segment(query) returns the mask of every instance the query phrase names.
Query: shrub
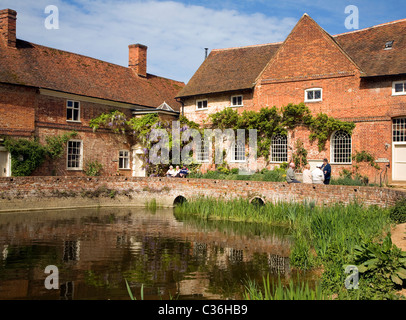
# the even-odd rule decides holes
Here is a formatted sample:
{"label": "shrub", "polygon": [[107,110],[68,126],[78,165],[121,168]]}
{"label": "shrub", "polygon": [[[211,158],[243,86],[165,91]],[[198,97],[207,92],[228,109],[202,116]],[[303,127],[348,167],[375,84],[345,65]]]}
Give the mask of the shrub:
{"label": "shrub", "polygon": [[390,214],[391,219],[396,223],[400,224],[401,223],[406,223],[406,198],[404,198],[402,199],[396,203],[396,205],[391,209]]}
{"label": "shrub", "polygon": [[89,176],[100,176],[103,168],[102,164],[96,160],[94,161],[90,161],[86,163],[85,172],[86,175]]}

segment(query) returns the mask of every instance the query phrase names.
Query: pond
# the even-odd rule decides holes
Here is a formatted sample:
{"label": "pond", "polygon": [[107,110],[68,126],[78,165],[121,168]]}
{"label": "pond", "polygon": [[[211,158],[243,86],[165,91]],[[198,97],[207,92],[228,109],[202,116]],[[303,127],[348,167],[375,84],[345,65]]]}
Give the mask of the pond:
{"label": "pond", "polygon": [[[289,266],[289,251],[291,240],[288,228],[264,226],[258,224],[199,220],[191,216],[175,216],[172,209],[159,209],[155,211],[129,208],[101,208],[1,214],[0,219],[0,299],[33,299],[116,300],[129,299],[125,278],[138,300],[141,296],[141,285],[145,300],[174,299],[241,299],[247,279],[262,281],[262,276],[270,275],[275,279],[278,274],[285,280],[295,276]],[[45,272],[45,268],[51,265],[58,267],[58,278],[57,289],[47,289],[44,282],[50,274]]]}

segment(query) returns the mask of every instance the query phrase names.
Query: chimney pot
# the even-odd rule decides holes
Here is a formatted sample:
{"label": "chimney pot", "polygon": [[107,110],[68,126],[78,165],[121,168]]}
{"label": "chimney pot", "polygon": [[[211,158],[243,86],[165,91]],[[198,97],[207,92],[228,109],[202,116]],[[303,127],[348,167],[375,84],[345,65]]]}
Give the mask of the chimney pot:
{"label": "chimney pot", "polygon": [[0,34],[2,38],[3,38],[7,45],[7,46],[15,48],[16,46],[16,26],[17,12],[13,10],[9,9],[2,9],[4,10],[0,10]]}
{"label": "chimney pot", "polygon": [[129,68],[133,69],[137,74],[138,75],[142,77],[147,77],[147,51],[148,47],[144,45],[140,44],[131,44],[133,45],[129,45]]}

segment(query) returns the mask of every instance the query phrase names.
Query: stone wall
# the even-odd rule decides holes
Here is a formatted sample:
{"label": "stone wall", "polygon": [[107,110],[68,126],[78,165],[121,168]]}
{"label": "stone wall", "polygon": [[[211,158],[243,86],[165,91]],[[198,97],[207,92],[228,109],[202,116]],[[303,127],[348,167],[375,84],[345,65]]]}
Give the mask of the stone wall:
{"label": "stone wall", "polygon": [[383,188],[343,186],[308,185],[302,184],[290,185],[286,183],[275,183],[269,182],[187,179],[152,178],[112,177],[14,177],[10,178],[0,178],[0,212],[65,208],[109,206],[117,207],[122,206],[143,207],[149,202],[156,200],[157,205],[165,207],[173,206],[176,199],[189,199],[206,196],[217,198],[231,199],[244,198],[248,199],[261,198],[264,202],[289,201],[313,201],[318,204],[338,202],[349,203],[356,200],[367,205],[377,205],[383,207],[394,205],[398,199],[406,197],[406,191]]}

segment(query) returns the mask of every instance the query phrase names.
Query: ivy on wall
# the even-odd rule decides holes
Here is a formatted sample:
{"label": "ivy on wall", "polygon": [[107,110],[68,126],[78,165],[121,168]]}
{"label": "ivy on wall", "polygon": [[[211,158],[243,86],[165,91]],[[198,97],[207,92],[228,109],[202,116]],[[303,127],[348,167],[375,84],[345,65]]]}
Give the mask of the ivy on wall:
{"label": "ivy on wall", "polygon": [[[281,108],[272,107],[262,108],[259,112],[253,111],[244,111],[240,115],[236,109],[228,108],[209,116],[212,128],[225,129],[256,129],[258,133],[258,156],[269,160],[272,138],[276,134],[287,135],[289,131],[301,126],[309,128],[310,132],[310,141],[318,141],[319,151],[323,150],[328,139],[334,131],[341,130],[351,134],[356,124],[337,120],[322,113],[314,117],[309,109],[303,102],[297,105],[289,104]],[[151,141],[150,136],[152,129],[165,129],[169,137],[170,151],[174,142],[172,135],[172,126],[170,122],[161,120],[157,114],[150,114],[140,117],[127,119],[124,113],[116,110],[104,113],[90,121],[90,126],[95,132],[100,128],[111,129],[114,133],[125,134],[134,139],[133,144],[140,143],[144,148],[144,154],[143,159],[149,174],[153,173],[162,174],[162,170],[156,166],[151,166],[148,156],[152,145],[159,141]],[[199,130],[202,135],[204,130],[197,124],[182,116],[179,120],[181,124],[181,132],[190,128]],[[302,144],[296,146],[297,152],[294,160],[300,165],[306,164],[307,153]],[[180,141],[182,148],[191,141]]]}
{"label": "ivy on wall", "polygon": [[[110,129],[116,133],[123,134],[132,139],[131,143],[133,144],[140,143],[143,147],[144,154],[140,156],[144,163],[144,167],[146,170],[148,175],[164,175],[169,167],[167,166],[162,166],[154,165],[149,157],[150,151],[154,144],[159,142],[161,138],[153,139],[151,137],[152,130],[157,129],[165,131],[169,139],[169,148],[170,152],[169,159],[171,159],[172,147],[174,143],[179,143],[181,151],[193,138],[174,140],[172,129],[172,122],[161,120],[157,114],[148,114],[141,117],[133,117],[128,120],[122,112],[115,110],[102,114],[96,118],[92,119],[89,124],[95,133],[100,128]],[[199,125],[189,120],[185,117],[181,116],[178,121],[180,122],[180,131],[183,132],[189,129],[195,129],[201,132]],[[200,166],[200,164],[194,163],[188,164],[188,168],[192,170]]]}
{"label": "ivy on wall", "polygon": [[287,131],[295,129],[296,127],[303,126],[309,128],[310,132],[309,140],[312,142],[317,140],[319,151],[324,150],[326,142],[333,132],[341,130],[352,134],[355,124],[351,122],[347,122],[338,120],[321,113],[314,117],[308,107],[303,102],[297,105],[289,104],[279,109],[275,107],[269,108],[262,108],[259,112],[251,111],[244,111],[240,115],[236,109],[227,108],[217,113],[210,115],[210,119],[214,127],[222,129],[224,128],[243,129],[258,129],[258,156],[263,156],[268,160],[270,155],[271,139],[276,134],[287,135]]}
{"label": "ivy on wall", "polygon": [[54,136],[50,137],[46,137],[46,144],[42,145],[37,138],[31,139],[17,139],[9,137],[5,137],[4,144],[5,147],[11,155],[11,170],[13,176],[29,176],[47,160],[53,161],[61,157],[65,148],[67,141],[76,136],[77,132],[72,132],[62,135]]}

